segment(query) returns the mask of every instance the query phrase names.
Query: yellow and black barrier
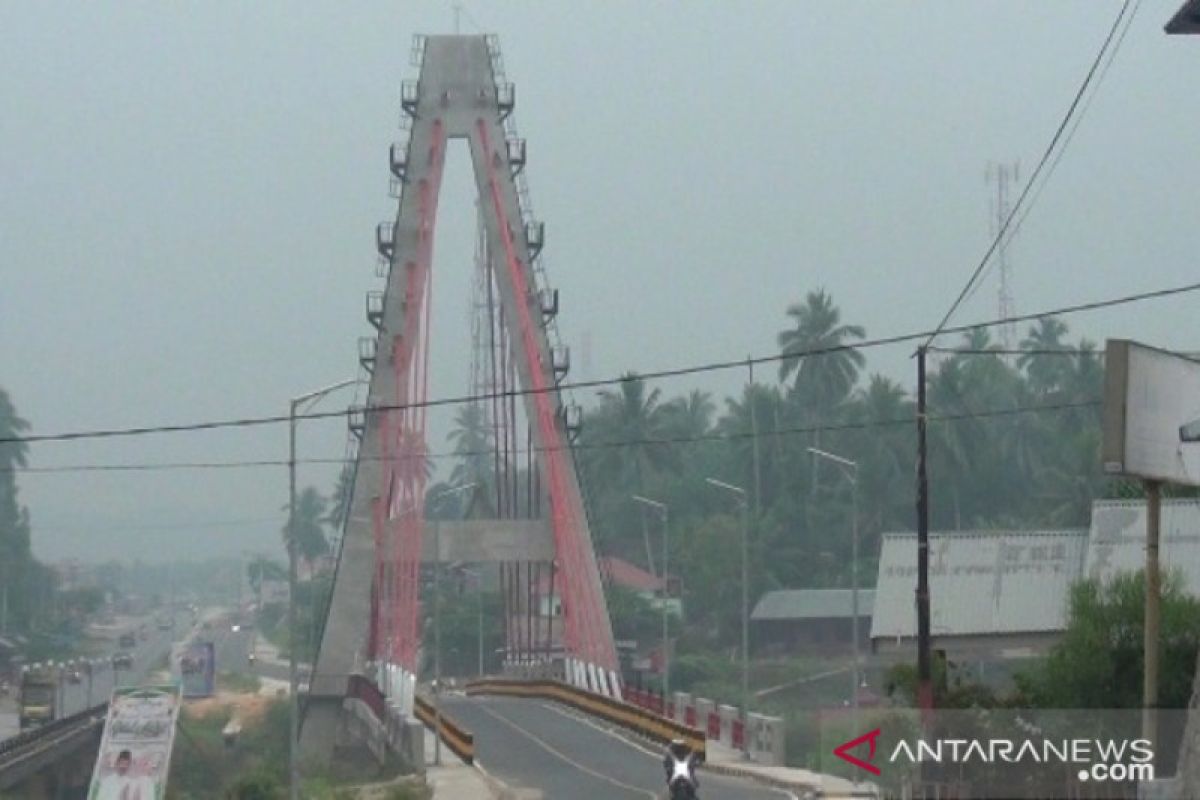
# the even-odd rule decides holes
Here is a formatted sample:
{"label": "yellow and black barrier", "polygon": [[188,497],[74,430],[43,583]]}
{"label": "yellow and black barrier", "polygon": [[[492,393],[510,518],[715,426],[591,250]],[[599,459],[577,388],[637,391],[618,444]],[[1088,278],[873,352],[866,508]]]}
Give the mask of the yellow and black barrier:
{"label": "yellow and black barrier", "polygon": [[499,695],[551,700],[620,726],[664,745],[676,738],[684,740],[703,760],[706,754],[706,739],[703,731],[666,718],[650,711],[613,698],[591,692],[555,680],[525,680],[498,678],[490,678],[467,683],[466,695]]}
{"label": "yellow and black barrier", "polygon": [[[444,710],[440,715],[441,737],[449,749],[463,761],[468,764],[473,764],[474,758],[474,743],[473,734],[447,715]],[[420,695],[417,695],[414,702],[414,715],[431,730],[435,729],[437,722],[437,714],[434,704]]]}

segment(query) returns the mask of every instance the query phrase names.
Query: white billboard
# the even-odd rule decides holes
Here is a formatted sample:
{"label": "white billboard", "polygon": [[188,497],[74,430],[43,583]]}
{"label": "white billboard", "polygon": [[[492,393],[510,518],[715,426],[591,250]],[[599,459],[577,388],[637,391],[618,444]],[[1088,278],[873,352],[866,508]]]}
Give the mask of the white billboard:
{"label": "white billboard", "polygon": [[165,794],[177,717],[180,701],[178,688],[171,686],[115,689],[111,699],[102,740],[88,795],[89,800],[160,800]]}
{"label": "white billboard", "polygon": [[1191,358],[1126,340],[1109,340],[1106,345],[1106,378],[1104,408],[1103,468],[1106,473],[1184,485],[1200,486],[1200,362]]}

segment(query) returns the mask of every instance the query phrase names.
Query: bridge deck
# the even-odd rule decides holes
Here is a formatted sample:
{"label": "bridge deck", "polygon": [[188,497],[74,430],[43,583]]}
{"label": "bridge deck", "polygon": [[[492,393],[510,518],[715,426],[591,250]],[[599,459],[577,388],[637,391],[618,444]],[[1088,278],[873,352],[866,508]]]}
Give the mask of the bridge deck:
{"label": "bridge deck", "polygon": [[[512,787],[540,790],[545,798],[635,798],[654,800],[663,796],[664,776],[660,756],[583,721],[549,702],[511,698],[444,696],[446,710],[475,734],[476,760],[491,773]],[[789,794],[745,782],[709,774],[700,771],[701,797],[719,797],[734,800],[777,800]]]}

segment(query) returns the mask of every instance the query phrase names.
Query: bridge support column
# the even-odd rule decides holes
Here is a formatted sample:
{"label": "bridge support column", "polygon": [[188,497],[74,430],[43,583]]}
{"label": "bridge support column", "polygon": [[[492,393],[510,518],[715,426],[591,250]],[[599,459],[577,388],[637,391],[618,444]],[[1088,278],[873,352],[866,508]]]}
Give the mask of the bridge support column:
{"label": "bridge support column", "polygon": [[316,697],[310,696],[306,699],[304,718],[300,739],[300,756],[305,763],[327,765],[333,757],[334,751],[343,722],[343,697]]}

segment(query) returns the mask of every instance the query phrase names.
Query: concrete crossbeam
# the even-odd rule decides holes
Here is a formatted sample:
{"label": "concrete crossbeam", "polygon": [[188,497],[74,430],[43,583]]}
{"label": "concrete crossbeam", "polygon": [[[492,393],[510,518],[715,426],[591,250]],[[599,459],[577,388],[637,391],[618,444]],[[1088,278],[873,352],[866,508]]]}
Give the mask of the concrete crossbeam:
{"label": "concrete crossbeam", "polygon": [[546,520],[529,519],[525,520],[479,520],[427,521],[424,527],[422,554],[422,562],[431,563],[436,560],[435,538],[440,537],[440,561],[445,562],[464,562],[471,563],[517,561],[552,561],[555,556],[553,535]]}

